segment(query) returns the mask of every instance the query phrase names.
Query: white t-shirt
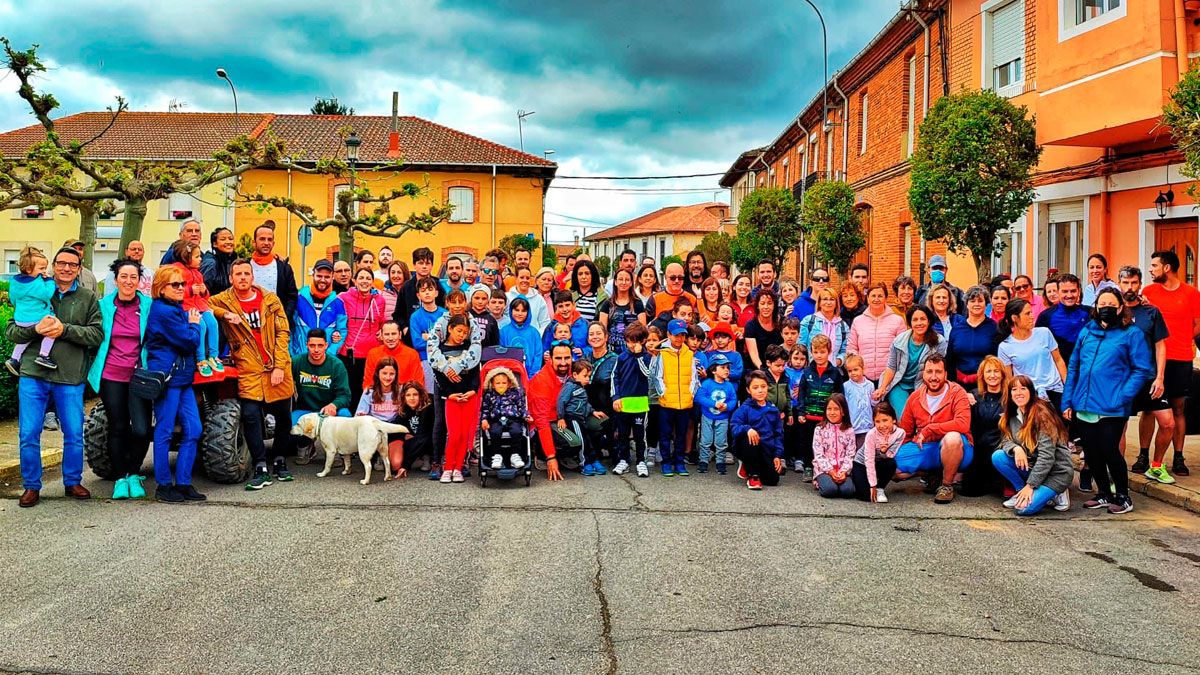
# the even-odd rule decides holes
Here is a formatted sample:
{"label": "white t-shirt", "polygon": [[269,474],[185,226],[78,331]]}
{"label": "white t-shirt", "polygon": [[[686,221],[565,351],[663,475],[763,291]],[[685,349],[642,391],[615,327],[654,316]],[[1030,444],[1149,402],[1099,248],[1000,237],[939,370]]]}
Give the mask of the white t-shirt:
{"label": "white t-shirt", "polygon": [[936,396],[928,393],[924,396],[926,397],[927,408],[931,414],[935,413],[939,408],[948,391],[948,386],[944,385],[941,393]]}
{"label": "white t-shirt", "polygon": [[278,279],[278,268],[276,263],[273,259],[267,266],[259,265],[257,262],[251,261],[254,279],[255,283],[266,290],[272,293],[277,293]]}
{"label": "white t-shirt", "polygon": [[1004,365],[1011,367],[1014,375],[1025,375],[1033,381],[1039,397],[1047,398],[1047,391],[1062,392],[1063,382],[1051,353],[1059,347],[1050,330],[1044,327],[1035,327],[1030,337],[1024,340],[1018,340],[1011,335],[1000,344],[998,350],[998,357]]}

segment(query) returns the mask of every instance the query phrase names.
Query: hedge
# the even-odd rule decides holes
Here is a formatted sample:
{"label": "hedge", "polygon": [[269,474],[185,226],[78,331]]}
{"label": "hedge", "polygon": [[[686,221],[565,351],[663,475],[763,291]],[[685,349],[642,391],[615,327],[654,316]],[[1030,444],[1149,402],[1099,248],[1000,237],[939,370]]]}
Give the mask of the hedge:
{"label": "hedge", "polygon": [[[4,420],[16,418],[18,413],[18,380],[5,369],[0,369],[0,420]],[[5,335],[7,326],[15,311],[11,305],[5,304],[0,306],[0,358],[7,359],[11,354],[14,346]]]}

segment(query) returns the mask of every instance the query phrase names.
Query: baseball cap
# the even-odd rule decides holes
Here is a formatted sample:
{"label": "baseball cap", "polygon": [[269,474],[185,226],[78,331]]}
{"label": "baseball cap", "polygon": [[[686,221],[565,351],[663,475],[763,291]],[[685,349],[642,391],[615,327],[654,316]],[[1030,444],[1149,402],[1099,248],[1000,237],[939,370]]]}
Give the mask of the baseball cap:
{"label": "baseball cap", "polygon": [[734,337],[734,331],[728,322],[722,321],[717,323],[709,332],[710,336],[714,336],[719,333],[727,335],[730,337]]}
{"label": "baseball cap", "polygon": [[672,335],[687,334],[687,323],[680,319],[673,319],[668,324],[668,333]]}
{"label": "baseball cap", "polygon": [[947,267],[946,259],[943,255],[937,254],[939,255],[934,255],[930,258],[929,263],[929,267]]}
{"label": "baseball cap", "polygon": [[321,259],[316,262],[314,266],[314,272],[318,270],[327,270],[332,272],[334,268],[332,261],[325,259]]}
{"label": "baseball cap", "polygon": [[709,358],[709,366],[730,365],[731,361],[725,353],[717,352]]}

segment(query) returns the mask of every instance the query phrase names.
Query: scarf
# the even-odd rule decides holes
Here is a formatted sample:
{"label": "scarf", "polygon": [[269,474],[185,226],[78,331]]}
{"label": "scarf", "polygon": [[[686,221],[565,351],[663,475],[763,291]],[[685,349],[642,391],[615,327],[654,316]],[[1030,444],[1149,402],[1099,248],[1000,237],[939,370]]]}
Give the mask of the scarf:
{"label": "scarf", "polygon": [[271,253],[261,257],[257,252],[252,255],[252,261],[260,266],[265,266],[273,263],[276,259],[275,255]]}

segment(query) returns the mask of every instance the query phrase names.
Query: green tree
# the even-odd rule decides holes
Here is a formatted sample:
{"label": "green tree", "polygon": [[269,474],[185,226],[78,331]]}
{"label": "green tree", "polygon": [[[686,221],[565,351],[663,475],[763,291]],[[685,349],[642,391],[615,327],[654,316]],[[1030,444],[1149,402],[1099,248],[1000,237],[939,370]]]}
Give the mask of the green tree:
{"label": "green tree", "polygon": [[737,267],[744,270],[754,268],[763,258],[774,261],[777,269],[781,269],[789,252],[797,248],[801,240],[800,209],[790,190],[782,188],[759,188],[750,193],[741,203],[738,219],[738,232],[730,241],[730,254]]}
{"label": "green tree", "polygon": [[339,103],[336,97],[325,98],[317,97],[314,104],[310,110],[313,115],[327,115],[350,116],[355,115],[355,110]]}
{"label": "green tree", "polygon": [[918,143],[911,161],[910,207],[925,239],[944,241],[948,249],[955,252],[969,250],[976,265],[979,281],[984,282],[992,277],[992,262],[995,254],[1003,251],[1004,245],[996,236],[1025,214],[1034,199],[1032,178],[1042,150],[1036,143],[1035,122],[1024,106],[1018,107],[990,90],[963,92],[938,99],[920,128]]}
{"label": "green tree", "polygon": [[851,261],[866,244],[859,216],[855,209],[855,192],[845,181],[822,181],[814,184],[806,193],[801,208],[801,223],[819,259],[837,270],[843,277],[847,275]]}
{"label": "green tree", "polygon": [[501,250],[508,254],[511,260],[514,256],[518,250],[530,251],[532,258],[532,252],[540,246],[539,240],[535,237],[529,234],[512,234],[502,237],[497,246]]}
{"label": "green tree", "polygon": [[684,263],[684,259],[680,256],[676,255],[668,255],[660,261],[660,271],[665,273],[667,266],[673,263],[678,263],[682,265]]}
{"label": "green tree", "polygon": [[610,257],[603,255],[595,259],[595,264],[601,276],[605,278],[609,277],[612,271],[612,261]]}
{"label": "green tree", "polygon": [[557,251],[553,245],[549,244],[544,244],[542,247],[542,265],[548,267],[555,268],[558,263],[558,258]]}
{"label": "green tree", "polygon": [[705,235],[700,242],[696,249],[704,254],[707,261],[711,264],[718,261],[730,262],[732,258],[731,249],[732,236],[727,233],[721,232],[712,232]]}
{"label": "green tree", "polygon": [[[1175,142],[1184,155],[1184,163],[1180,173],[1191,179],[1200,179],[1200,64],[1193,64],[1172,90],[1163,111],[1162,125],[1169,129]],[[1196,183],[1191,183],[1186,192],[1194,198],[1199,196]]]}

